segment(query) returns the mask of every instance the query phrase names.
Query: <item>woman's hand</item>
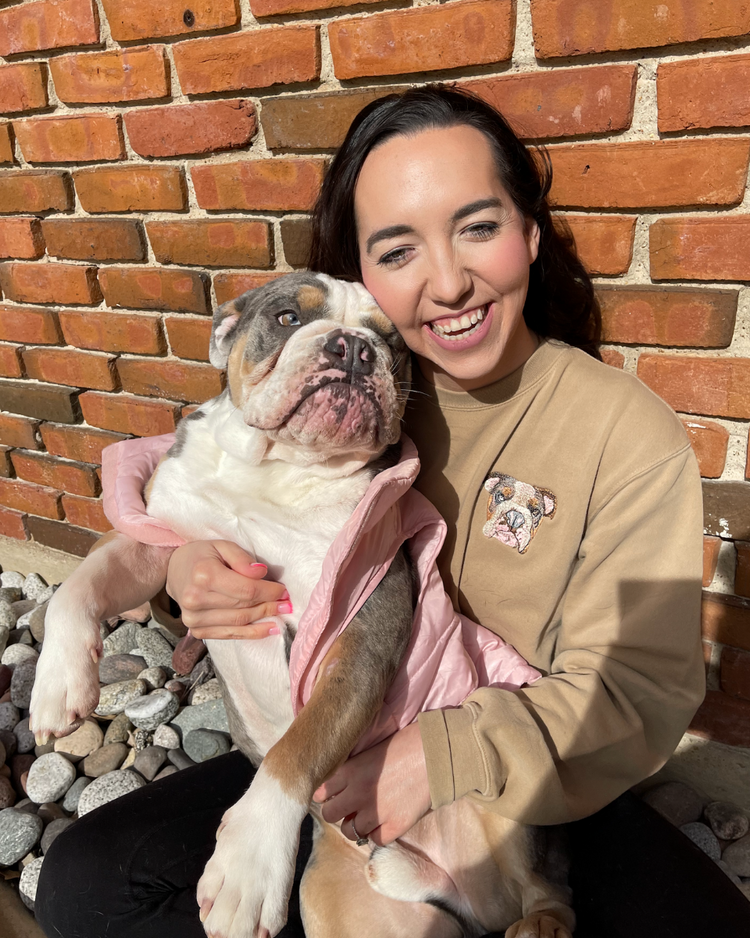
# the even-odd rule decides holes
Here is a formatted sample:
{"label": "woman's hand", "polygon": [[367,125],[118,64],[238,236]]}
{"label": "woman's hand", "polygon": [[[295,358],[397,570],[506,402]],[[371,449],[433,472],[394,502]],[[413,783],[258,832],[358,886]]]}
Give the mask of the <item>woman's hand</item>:
{"label": "woman's hand", "polygon": [[264,579],[267,573],[266,565],[255,562],[252,556],[232,542],[216,540],[191,542],[175,550],[170,559],[166,586],[168,594],[178,602],[182,610],[182,621],[197,639],[255,639],[278,633],[278,627],[273,623],[261,620],[293,611],[284,585]]}
{"label": "woman's hand", "polygon": [[377,845],[386,845],[404,834],[430,810],[431,802],[425,759],[418,725],[414,723],[399,731],[379,745],[351,758],[313,794],[313,800],[322,805],[322,813],[325,821],[334,822],[346,819],[341,830],[349,840],[357,840],[358,836],[365,837]]}

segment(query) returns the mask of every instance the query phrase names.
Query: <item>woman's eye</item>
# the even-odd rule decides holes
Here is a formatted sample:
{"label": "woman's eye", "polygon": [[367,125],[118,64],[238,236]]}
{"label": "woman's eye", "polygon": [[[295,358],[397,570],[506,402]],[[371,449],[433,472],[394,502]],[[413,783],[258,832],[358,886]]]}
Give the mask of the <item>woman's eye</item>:
{"label": "woman's eye", "polygon": [[487,240],[494,236],[497,231],[499,226],[495,223],[478,223],[465,229],[465,232],[476,240]]}
{"label": "woman's eye", "polygon": [[378,266],[389,267],[394,267],[398,266],[406,261],[408,257],[408,248],[399,248],[388,252],[381,257],[378,262]]}
{"label": "woman's eye", "polygon": [[277,320],[281,326],[295,326],[300,324],[300,320],[296,313],[292,312],[286,312],[278,314]]}

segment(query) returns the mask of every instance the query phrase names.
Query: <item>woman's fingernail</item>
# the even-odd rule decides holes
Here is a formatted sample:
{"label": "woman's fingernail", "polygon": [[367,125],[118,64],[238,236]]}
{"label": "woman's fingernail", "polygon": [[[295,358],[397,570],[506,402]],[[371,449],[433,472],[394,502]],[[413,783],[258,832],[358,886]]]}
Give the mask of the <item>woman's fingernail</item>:
{"label": "woman's fingernail", "polygon": [[285,590],[283,594],[279,597],[279,600],[282,601],[289,600],[290,596],[288,590]]}
{"label": "woman's fingernail", "polygon": [[293,607],[291,602],[282,602],[278,604],[277,609],[278,614],[289,614],[293,612]]}
{"label": "woman's fingernail", "polygon": [[267,569],[266,565],[262,563],[251,563],[251,568]]}
{"label": "woman's fingernail", "polygon": [[280,630],[279,628],[274,626],[274,627],[269,628],[268,632],[268,636],[274,635],[278,635],[280,634]]}

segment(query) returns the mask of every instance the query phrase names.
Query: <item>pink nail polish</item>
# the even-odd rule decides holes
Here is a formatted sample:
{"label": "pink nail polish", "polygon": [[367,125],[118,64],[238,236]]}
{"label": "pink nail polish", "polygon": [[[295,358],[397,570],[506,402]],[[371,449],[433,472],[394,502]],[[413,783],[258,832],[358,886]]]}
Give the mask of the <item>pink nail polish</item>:
{"label": "pink nail polish", "polygon": [[285,590],[283,594],[279,597],[279,600],[282,601],[289,600],[290,596],[288,590]]}
{"label": "pink nail polish", "polygon": [[266,565],[262,563],[253,563],[252,565],[251,563],[251,568],[254,568],[267,569]]}
{"label": "pink nail polish", "polygon": [[267,633],[269,636],[274,635],[278,635],[280,634],[280,630],[279,628],[274,626],[274,627],[269,628],[268,633]]}
{"label": "pink nail polish", "polygon": [[291,602],[283,602],[278,604],[277,609],[278,614],[289,614],[293,612],[293,607]]}

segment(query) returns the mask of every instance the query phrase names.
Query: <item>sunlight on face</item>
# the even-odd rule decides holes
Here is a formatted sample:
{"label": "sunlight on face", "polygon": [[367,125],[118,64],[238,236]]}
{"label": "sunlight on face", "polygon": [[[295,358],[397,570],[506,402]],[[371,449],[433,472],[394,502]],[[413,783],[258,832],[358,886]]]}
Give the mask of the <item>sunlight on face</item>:
{"label": "sunlight on face", "polygon": [[418,357],[423,375],[438,385],[469,390],[485,386],[517,369],[533,353],[538,340],[527,328],[522,314],[529,283],[529,266],[537,257],[539,233],[536,223],[521,217],[498,176],[488,141],[479,130],[464,125],[391,138],[368,155],[355,189],[355,211],[363,282]]}

